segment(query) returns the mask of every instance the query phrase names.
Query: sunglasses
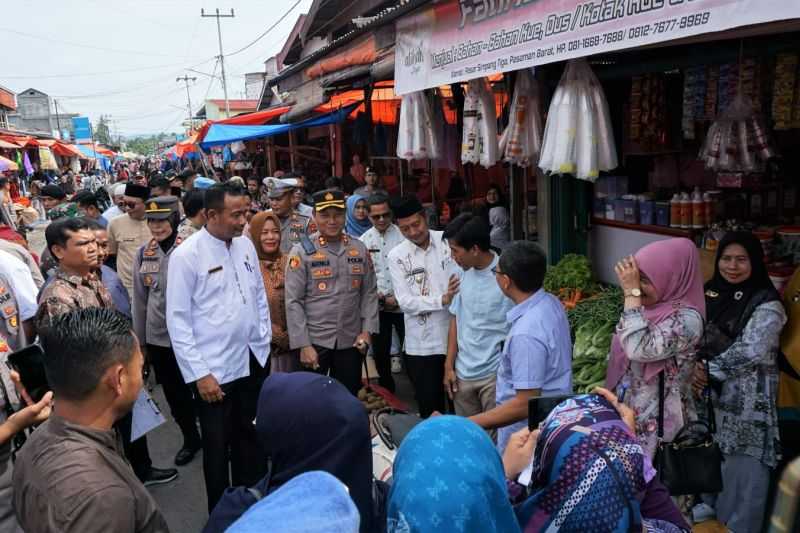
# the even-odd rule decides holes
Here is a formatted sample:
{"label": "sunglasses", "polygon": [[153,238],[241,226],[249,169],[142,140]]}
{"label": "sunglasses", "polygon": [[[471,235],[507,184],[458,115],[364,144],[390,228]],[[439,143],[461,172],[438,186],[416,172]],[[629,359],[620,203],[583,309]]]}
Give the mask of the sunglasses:
{"label": "sunglasses", "polygon": [[137,208],[136,207],[141,204],[136,202],[122,202],[122,204],[120,204],[126,208],[131,209]]}
{"label": "sunglasses", "polygon": [[391,219],[392,216],[391,213],[382,213],[380,214],[372,214],[371,213],[370,218],[379,219],[377,220],[386,219]]}

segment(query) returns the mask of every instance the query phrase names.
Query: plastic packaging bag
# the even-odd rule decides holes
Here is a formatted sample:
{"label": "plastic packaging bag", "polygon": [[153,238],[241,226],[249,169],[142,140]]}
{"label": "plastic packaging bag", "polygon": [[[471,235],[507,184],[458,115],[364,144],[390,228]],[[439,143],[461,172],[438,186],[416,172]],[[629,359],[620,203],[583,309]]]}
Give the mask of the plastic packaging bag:
{"label": "plastic packaging bag", "polygon": [[601,86],[585,59],[569,61],[551,102],[539,160],[539,167],[546,172],[564,174],[574,174],[577,178],[592,181],[596,181],[600,171],[608,171],[617,167],[618,161],[608,106]]}
{"label": "plastic packaging bag", "polygon": [[709,170],[736,172],[759,172],[764,170],[766,161],[777,154],[770,144],[761,118],[756,115],[748,98],[738,94],[728,107],[709,129],[699,156]]}
{"label": "plastic packaging bag", "polygon": [[428,104],[427,98],[424,91],[404,95],[401,102],[401,106],[398,130],[397,151],[397,156],[402,159],[410,160],[419,159],[435,159],[439,157],[439,144],[436,138],[433,115]]}
{"label": "plastic packaging bag", "polygon": [[484,78],[469,80],[465,96],[461,159],[463,164],[480,164],[487,168],[494,165],[499,160],[499,154],[497,134],[497,121],[494,98],[488,83]]}
{"label": "plastic packaging bag", "polygon": [[523,167],[529,166],[539,158],[542,140],[542,122],[540,102],[540,95],[538,85],[529,69],[524,69],[518,72],[513,96],[509,123],[500,139],[500,151],[504,156],[504,161]]}

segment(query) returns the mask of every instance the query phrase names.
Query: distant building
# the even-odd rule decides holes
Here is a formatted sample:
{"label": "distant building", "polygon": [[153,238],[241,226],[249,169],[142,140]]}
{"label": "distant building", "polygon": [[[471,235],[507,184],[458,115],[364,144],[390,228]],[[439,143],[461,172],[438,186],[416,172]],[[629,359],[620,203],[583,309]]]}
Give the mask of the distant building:
{"label": "distant building", "polygon": [[[194,118],[205,120],[217,120],[226,118],[226,108],[224,99],[210,99],[205,102],[203,106],[197,113]],[[256,111],[258,104],[258,99],[229,99],[230,117]]]}
{"label": "distant building", "polygon": [[16,101],[14,93],[4,87],[0,86],[0,128],[8,128],[9,124],[8,115],[16,110]]}
{"label": "distant building", "polygon": [[73,113],[55,113],[52,99],[45,93],[33,88],[29,88],[17,94],[17,108],[15,113],[9,113],[8,118],[10,126],[22,130],[43,132],[52,135],[57,132],[60,137],[65,130],[70,139],[74,133],[71,118],[80,115]]}

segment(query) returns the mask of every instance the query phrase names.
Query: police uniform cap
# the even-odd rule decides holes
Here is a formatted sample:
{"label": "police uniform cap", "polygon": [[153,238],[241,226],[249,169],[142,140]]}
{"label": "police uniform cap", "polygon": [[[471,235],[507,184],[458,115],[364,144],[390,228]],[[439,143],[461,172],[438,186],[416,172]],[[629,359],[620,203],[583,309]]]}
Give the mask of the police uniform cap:
{"label": "police uniform cap", "polygon": [[297,187],[299,183],[297,179],[293,178],[283,178],[267,177],[263,179],[263,184],[268,187],[268,197],[274,199],[280,198],[285,194],[292,191]]}
{"label": "police uniform cap", "polygon": [[314,202],[315,211],[321,211],[328,208],[333,207],[342,209],[346,209],[344,192],[337,189],[327,189],[317,192],[312,195]]}
{"label": "police uniform cap", "polygon": [[161,220],[169,218],[172,213],[178,212],[178,205],[179,199],[174,196],[161,196],[148,199],[145,203],[145,218],[152,220]]}

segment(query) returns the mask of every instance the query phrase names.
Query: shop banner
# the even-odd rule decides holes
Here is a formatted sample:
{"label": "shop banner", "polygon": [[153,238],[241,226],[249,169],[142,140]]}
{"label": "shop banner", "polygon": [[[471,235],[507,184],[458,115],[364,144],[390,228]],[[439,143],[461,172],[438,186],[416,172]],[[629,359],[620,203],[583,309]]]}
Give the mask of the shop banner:
{"label": "shop banner", "polygon": [[445,0],[396,22],[395,93],[402,94],[482,76],[600,53],[646,45],[753,24],[800,18],[800,1],[794,0]]}
{"label": "shop banner", "polygon": [[88,141],[92,140],[91,127],[90,122],[88,117],[74,117],[72,120],[75,142]]}

